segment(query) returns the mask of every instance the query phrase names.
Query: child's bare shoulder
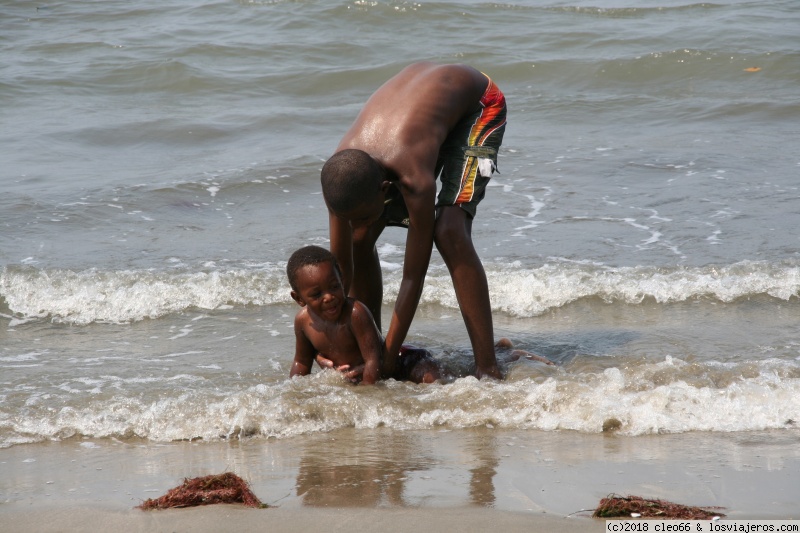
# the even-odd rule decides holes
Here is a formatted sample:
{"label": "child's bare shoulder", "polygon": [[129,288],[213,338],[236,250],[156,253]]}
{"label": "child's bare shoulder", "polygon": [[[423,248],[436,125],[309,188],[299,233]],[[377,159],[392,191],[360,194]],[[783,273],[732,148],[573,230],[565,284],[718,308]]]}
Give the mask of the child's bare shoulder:
{"label": "child's bare shoulder", "polygon": [[304,328],[310,321],[310,317],[306,308],[302,307],[296,314],[294,319],[294,323],[295,329]]}
{"label": "child's bare shoulder", "polygon": [[369,320],[373,320],[372,314],[366,305],[360,301],[349,297],[348,302],[350,309],[351,316],[360,319]]}

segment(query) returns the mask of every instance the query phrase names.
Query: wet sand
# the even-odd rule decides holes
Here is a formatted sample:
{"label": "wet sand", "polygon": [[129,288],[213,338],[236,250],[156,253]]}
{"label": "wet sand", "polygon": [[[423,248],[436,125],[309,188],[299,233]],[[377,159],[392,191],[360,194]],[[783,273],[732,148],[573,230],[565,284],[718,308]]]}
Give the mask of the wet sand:
{"label": "wet sand", "polygon": [[[1,489],[0,520],[4,531],[88,531],[118,529],[129,531],[216,531],[228,529],[292,531],[331,526],[331,522],[353,531],[474,530],[490,527],[530,531],[602,531],[605,522],[590,518],[591,510],[607,494],[636,495],[698,506],[720,506],[729,519],[797,519],[800,494],[800,431],[789,430],[754,433],[699,433],[637,437],[487,428],[454,431],[344,430],[284,440],[253,439],[233,442],[185,442],[160,444],[141,441],[70,439],[62,442],[20,445],[0,450]],[[187,477],[221,473],[230,470],[248,481],[255,494],[271,508],[250,509],[234,505],[163,511],[141,511],[134,508],[144,500],[160,496]]]}
{"label": "wet sand", "polygon": [[279,508],[259,511],[230,506],[219,506],[152,512],[112,511],[80,508],[23,515],[14,512],[4,524],[3,531],[104,531],[157,532],[189,531],[196,532],[251,531],[289,532],[304,531],[346,531],[361,532],[440,531],[444,532],[483,531],[499,528],[503,531],[517,531],[557,533],[604,531],[604,522],[581,519],[567,519],[550,516],[532,516],[522,513],[505,513],[481,508],[413,509],[364,509],[355,511],[344,509],[319,509],[287,510]]}

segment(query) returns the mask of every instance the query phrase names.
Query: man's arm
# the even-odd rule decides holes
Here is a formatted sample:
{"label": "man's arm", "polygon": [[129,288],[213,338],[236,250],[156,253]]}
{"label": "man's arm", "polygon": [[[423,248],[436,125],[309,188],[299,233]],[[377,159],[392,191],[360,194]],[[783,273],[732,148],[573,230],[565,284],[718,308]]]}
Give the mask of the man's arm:
{"label": "man's arm", "polygon": [[381,219],[368,227],[353,228],[348,220],[339,217],[329,210],[329,228],[331,244],[330,249],[340,266],[342,281],[346,295],[350,296],[363,303],[368,307],[379,329],[381,325],[381,306],[383,294],[382,275],[375,244],[385,226],[385,221]]}
{"label": "man's arm", "polygon": [[353,277],[353,246],[352,229],[348,221],[341,219],[329,209],[329,223],[330,251],[335,257],[339,266],[345,295],[348,295]]}
{"label": "man's arm", "polygon": [[290,378],[298,375],[302,376],[310,374],[314,359],[317,352],[306,336],[303,331],[301,318],[296,316],[294,325],[296,340],[295,356],[290,371]]}
{"label": "man's arm", "polygon": [[434,237],[436,184],[432,174],[415,181],[412,186],[403,186],[402,191],[409,213],[410,224],[408,229],[403,269],[403,275],[385,343],[385,354],[384,371],[393,372],[400,348],[407,334],[419,303],[432,251]]}
{"label": "man's arm", "polygon": [[361,384],[374,384],[380,377],[380,361],[382,353],[382,339],[369,310],[363,303],[355,300],[351,314],[351,329],[358,344],[364,363],[362,378]]}

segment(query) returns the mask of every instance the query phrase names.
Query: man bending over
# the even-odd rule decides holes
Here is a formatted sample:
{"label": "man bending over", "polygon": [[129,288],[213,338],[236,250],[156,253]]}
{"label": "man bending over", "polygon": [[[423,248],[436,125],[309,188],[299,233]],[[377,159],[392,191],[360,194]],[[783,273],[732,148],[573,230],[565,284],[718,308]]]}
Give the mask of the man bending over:
{"label": "man bending over", "polygon": [[[505,97],[487,75],[466,65],[412,64],[389,80],[372,95],[323,168],[321,178],[323,193],[329,212],[331,249],[341,268],[345,292],[366,305],[380,328],[383,282],[375,243],[388,224],[408,228],[401,283],[384,344],[384,367],[390,371],[394,367],[420,299],[434,243],[448,267],[474,353],[477,377],[502,378],[494,350],[492,314],[485,271],[474,247],[471,235],[473,218],[495,168],[506,124]],[[436,177],[441,177],[442,186],[437,198]]]}

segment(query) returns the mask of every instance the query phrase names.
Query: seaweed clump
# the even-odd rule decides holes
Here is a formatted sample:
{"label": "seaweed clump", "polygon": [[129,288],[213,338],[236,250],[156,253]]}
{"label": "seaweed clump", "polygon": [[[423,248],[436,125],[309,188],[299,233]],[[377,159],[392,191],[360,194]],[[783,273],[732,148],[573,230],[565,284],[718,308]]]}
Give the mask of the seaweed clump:
{"label": "seaweed clump", "polygon": [[621,497],[612,494],[600,501],[592,516],[596,518],[631,517],[667,519],[692,519],[697,520],[712,519],[716,517],[726,516],[716,511],[720,507],[696,507],[683,505],[657,499],[646,499],[636,496]]}
{"label": "seaweed clump", "polygon": [[146,510],[188,507],[224,503],[241,503],[249,507],[264,508],[269,506],[261,502],[250,489],[247,483],[235,474],[228,472],[222,474],[184,479],[183,484],[170,490],[164,495],[156,499],[148,499],[137,507]]}

